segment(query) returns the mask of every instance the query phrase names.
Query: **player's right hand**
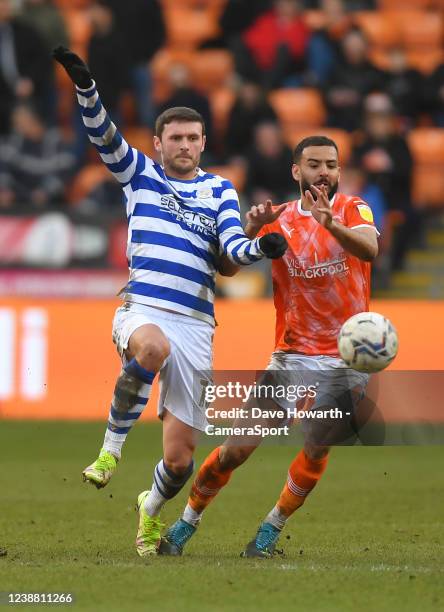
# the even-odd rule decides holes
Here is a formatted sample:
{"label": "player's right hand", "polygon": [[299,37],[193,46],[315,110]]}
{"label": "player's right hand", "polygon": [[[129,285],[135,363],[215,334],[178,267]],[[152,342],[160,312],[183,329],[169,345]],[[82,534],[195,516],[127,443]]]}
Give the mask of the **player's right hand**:
{"label": "player's right hand", "polygon": [[259,239],[259,247],[266,257],[272,259],[276,259],[282,257],[286,251],[288,247],[285,237],[278,233],[271,233],[265,235]]}
{"label": "player's right hand", "polygon": [[82,89],[87,89],[91,87],[93,83],[92,77],[88,67],[84,61],[77,55],[70,50],[62,46],[59,46],[53,50],[53,58],[64,67],[68,75],[75,85]]}
{"label": "player's right hand", "polygon": [[278,218],[288,205],[288,203],[282,204],[273,208],[272,201],[267,199],[266,204],[253,205],[246,215],[246,219],[248,224],[259,231],[264,225],[271,224]]}

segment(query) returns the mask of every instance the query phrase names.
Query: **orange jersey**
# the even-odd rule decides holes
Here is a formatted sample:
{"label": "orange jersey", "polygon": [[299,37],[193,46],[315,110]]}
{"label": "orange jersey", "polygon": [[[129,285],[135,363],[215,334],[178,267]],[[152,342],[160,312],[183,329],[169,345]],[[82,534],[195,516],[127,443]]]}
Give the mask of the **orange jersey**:
{"label": "orange jersey", "polygon": [[[289,247],[285,255],[272,263],[272,271],[276,324],[275,350],[300,353],[310,355],[338,355],[337,336],[342,325],[351,315],[368,310],[370,289],[370,264],[346,252],[333,236],[312,217],[311,212],[302,210],[300,200],[290,203],[278,219],[260,230],[259,236],[275,231],[286,237]],[[374,227],[372,211],[360,198],[337,193],[332,201],[333,219],[349,228],[369,226]]]}

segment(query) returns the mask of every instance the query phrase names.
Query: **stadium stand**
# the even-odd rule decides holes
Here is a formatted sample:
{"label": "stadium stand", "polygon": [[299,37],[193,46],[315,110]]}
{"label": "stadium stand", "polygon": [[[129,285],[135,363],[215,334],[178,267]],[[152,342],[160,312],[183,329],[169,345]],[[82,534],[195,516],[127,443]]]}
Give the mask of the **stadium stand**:
{"label": "stadium stand", "polygon": [[[236,99],[238,78],[235,72],[235,61],[230,41],[260,15],[267,3],[263,3],[245,24],[237,23],[237,31],[224,32],[222,25],[228,23],[224,11],[233,4],[227,0],[159,0],[166,27],[166,43],[146,64],[152,75],[154,103],[161,105],[172,93],[169,70],[176,63],[186,64],[190,72],[193,87],[208,97],[212,114],[214,141],[210,170],[221,174],[231,180],[240,193],[244,208],[248,204],[243,197],[248,171],[246,162],[231,162],[224,145],[229,117]],[[377,0],[375,10],[349,10],[350,3],[305,3],[304,20],[312,32],[326,32],[332,27],[346,30],[352,23],[362,29],[370,44],[369,59],[384,72],[390,68],[392,51],[398,48],[404,50],[408,67],[418,69],[427,79],[444,61],[444,0]],[[410,294],[431,294],[439,257],[444,257],[444,236],[440,219],[444,209],[444,129],[437,127],[439,98],[436,93],[428,91],[421,99],[417,118],[400,119],[399,128],[407,139],[414,158],[413,183],[413,204],[425,216],[425,239],[408,257],[405,270],[394,276],[393,295]],[[362,126],[353,133],[326,126],[325,92],[307,71],[277,89],[264,92],[283,130],[285,143],[291,147],[308,134],[319,133],[331,137],[339,144],[342,165],[350,164],[352,148],[361,137]],[[88,8],[95,0],[54,0],[65,21],[71,47],[86,59],[91,30]],[[118,119],[123,132],[133,146],[153,155],[152,131],[138,123],[134,94],[128,90],[121,97]],[[74,211],[77,204],[104,179],[106,171],[92,155],[80,160],[77,176],[66,188],[66,201]],[[55,67],[59,124],[68,138],[76,131],[75,106],[71,83],[60,66]],[[266,284],[259,282],[256,271],[243,271],[242,280],[225,279],[222,291],[226,295],[239,295],[242,291],[229,283],[244,284],[248,295],[260,295]],[[386,220],[387,234],[400,223],[400,219],[389,215]],[[430,282],[416,279],[421,290],[413,288],[417,271],[425,273]],[[333,50],[338,51],[341,36],[333,36],[329,41]],[[354,3],[352,7],[363,7],[366,3]],[[432,110],[430,98],[438,100]],[[119,232],[113,230],[113,245]],[[118,260],[112,256],[106,265]],[[116,220],[118,228],[124,216]],[[245,279],[252,273],[250,285]],[[429,263],[433,272],[427,271]],[[432,253],[431,263],[427,258]]]}

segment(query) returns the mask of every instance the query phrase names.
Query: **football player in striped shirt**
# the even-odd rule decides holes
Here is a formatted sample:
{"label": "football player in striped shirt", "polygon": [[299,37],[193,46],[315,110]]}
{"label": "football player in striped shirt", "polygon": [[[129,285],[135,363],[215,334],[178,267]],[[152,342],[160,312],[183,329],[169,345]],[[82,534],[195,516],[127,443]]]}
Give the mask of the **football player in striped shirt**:
{"label": "football player in striped shirt", "polygon": [[155,467],[151,490],[144,491],[138,496],[139,519],[136,547],[139,556],[155,555],[160,541],[161,525],[159,514],[164,504],[181,490],[193,471],[193,457],[198,433],[206,427],[205,409],[192,398],[201,396],[195,386],[205,385],[209,381],[193,375],[197,370],[210,373],[212,365],[212,341],[214,329],[214,307],[215,277],[221,258],[236,265],[249,265],[265,257],[282,257],[287,245],[285,238],[277,233],[249,240],[242,228],[237,194],[230,182],[199,168],[200,157],[205,145],[205,126],[201,116],[194,110],[182,107],[168,109],[158,117],[155,128],[154,146],[162,160],[161,165],[128,144],[111,121],[102,105],[89,69],[79,57],[61,46],[54,51],[54,58],[61,63],[76,86],[78,101],[88,136],[99,152],[103,161],[121,185],[125,196],[128,225],[127,255],[130,273],[128,283],[122,292],[124,303],[116,312],[113,325],[113,340],[122,358],[122,369],[115,386],[104,443],[97,460],[83,471],[84,479],[100,488],[107,484],[116,468],[126,436],[142,412],[149,398],[154,378],[159,374],[160,395],[158,413],[163,422],[163,456]]}
{"label": "football player in striped shirt", "polygon": [[[280,534],[290,516],[302,505],[325,471],[331,446],[344,441],[350,433],[346,410],[354,407],[368,381],[368,375],[347,368],[338,355],[337,336],[342,325],[350,316],[369,309],[370,281],[370,263],[378,253],[377,232],[370,207],[358,197],[337,193],[339,181],[338,149],[334,141],[324,136],[313,136],[302,140],[295,149],[292,173],[300,188],[301,198],[288,204],[280,216],[272,223],[264,225],[261,217],[272,209],[271,202],[252,209],[247,215],[246,233],[251,237],[276,232],[286,236],[289,246],[284,256],[272,264],[274,299],[276,313],[275,348],[262,383],[281,387],[316,386],[316,392],[310,403],[300,407],[328,412],[347,401],[344,419],[303,417],[300,422],[305,444],[290,465],[286,481],[276,505],[267,515],[254,538],[242,554],[249,557],[270,557],[273,553]],[[263,439],[259,436],[236,436],[232,435],[205,459],[193,483],[188,503],[181,518],[170,527],[159,548],[160,554],[179,555],[198,527],[204,510],[228,482],[234,469],[246,461]],[[298,406],[293,399],[282,395],[265,400],[277,411],[290,415]],[[260,424],[261,421],[238,419],[234,427]],[[279,418],[271,418],[267,425],[272,428],[281,424]],[[257,400],[253,398],[245,407],[259,406]]]}

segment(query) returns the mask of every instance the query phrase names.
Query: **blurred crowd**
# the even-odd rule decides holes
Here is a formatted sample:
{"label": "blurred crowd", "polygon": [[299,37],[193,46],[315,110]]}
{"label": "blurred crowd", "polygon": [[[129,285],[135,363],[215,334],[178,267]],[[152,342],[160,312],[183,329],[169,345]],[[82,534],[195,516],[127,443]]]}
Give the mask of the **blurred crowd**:
{"label": "blurred crowd", "polygon": [[[444,207],[443,177],[431,150],[421,158],[422,134],[441,147],[444,121],[443,3],[439,0],[405,0],[406,7],[387,0],[134,0],[0,0],[0,213],[10,215],[59,211],[94,218],[111,218],[125,222],[120,189],[99,164],[97,156],[88,145],[70,84],[51,58],[51,50],[58,45],[70,46],[87,60],[96,81],[104,105],[132,145],[152,154],[152,129],[156,115],[168,106],[191,106],[201,113],[207,122],[208,144],[202,165],[226,175],[240,191],[243,210],[269,198],[278,203],[297,196],[297,187],[291,177],[292,149],[300,138],[315,133],[331,135],[338,144],[343,168],[340,190],[362,196],[372,207],[382,235],[380,257],[377,265],[382,277],[403,266],[406,252],[417,241],[425,214]],[[417,15],[428,19],[427,31],[422,40]]]}

